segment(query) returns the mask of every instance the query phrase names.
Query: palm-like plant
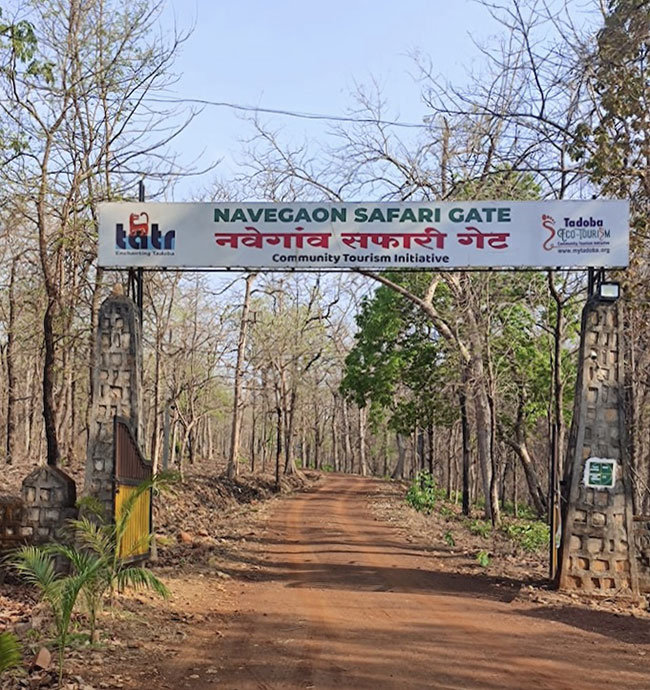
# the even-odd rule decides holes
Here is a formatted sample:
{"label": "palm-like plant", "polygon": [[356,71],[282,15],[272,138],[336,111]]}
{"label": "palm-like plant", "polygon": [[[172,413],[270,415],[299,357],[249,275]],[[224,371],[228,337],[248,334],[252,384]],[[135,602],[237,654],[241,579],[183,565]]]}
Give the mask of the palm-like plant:
{"label": "palm-like plant", "polygon": [[0,674],[9,669],[19,664],[21,659],[20,647],[17,638],[11,632],[0,633]]}
{"label": "palm-like plant", "polygon": [[79,561],[80,568],[70,575],[66,576],[57,571],[54,554],[50,553],[48,548],[35,546],[26,546],[16,550],[10,560],[11,564],[26,582],[36,587],[41,593],[42,600],[48,604],[54,621],[59,667],[59,684],[63,674],[64,651],[67,644],[72,614],[80,592],[86,583],[95,577],[101,565],[99,559],[88,557],[83,564]]}
{"label": "palm-like plant", "polygon": [[[128,587],[136,589],[150,589],[164,598],[169,597],[169,592],[165,585],[148,569],[129,563],[128,559],[132,554],[123,552],[123,543],[129,520],[140,497],[149,490],[166,486],[173,479],[168,475],[158,475],[142,483],[129,496],[122,505],[121,511],[114,522],[108,521],[100,506],[90,501],[85,501],[84,506],[93,517],[84,517],[70,522],[74,531],[79,548],[56,544],[49,547],[51,551],[64,556],[70,561],[74,572],[82,572],[87,566],[87,559],[97,559],[100,564],[93,576],[86,581],[81,593],[88,613],[91,643],[96,641],[96,620],[106,593],[113,604],[115,591],[121,591]],[[139,543],[131,548],[138,553],[145,544]],[[143,540],[147,541],[151,539],[151,535],[144,535]]]}
{"label": "palm-like plant", "polygon": [[[41,547],[27,546],[16,551],[10,561],[25,581],[39,589],[43,600],[49,605],[54,620],[59,659],[59,683],[63,673],[64,650],[68,640],[71,619],[74,608],[81,594],[88,614],[91,642],[96,642],[96,620],[107,591],[112,602],[116,588],[121,591],[128,586],[137,589],[148,588],[165,597],[169,596],[169,591],[161,581],[150,571],[126,561],[130,554],[122,554],[122,544],[128,525],[129,519],[140,496],[154,487],[164,486],[171,481],[170,475],[155,477],[142,483],[123,503],[121,512],[113,524],[94,510],[95,520],[85,517],[71,521],[78,546],[56,543]],[[56,558],[62,556],[70,563],[71,575],[64,576],[56,569]]]}

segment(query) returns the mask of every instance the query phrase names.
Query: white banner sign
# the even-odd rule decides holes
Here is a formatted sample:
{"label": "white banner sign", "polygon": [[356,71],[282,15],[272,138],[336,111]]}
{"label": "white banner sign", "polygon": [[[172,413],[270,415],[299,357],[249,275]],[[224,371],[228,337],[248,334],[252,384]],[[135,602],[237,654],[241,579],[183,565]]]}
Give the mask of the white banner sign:
{"label": "white banner sign", "polygon": [[102,267],[238,268],[295,269],[445,269],[549,267],[624,267],[628,265],[629,211],[628,201],[580,201],[400,203],[304,203],[282,204],[258,203],[106,203],[100,205],[99,262]]}

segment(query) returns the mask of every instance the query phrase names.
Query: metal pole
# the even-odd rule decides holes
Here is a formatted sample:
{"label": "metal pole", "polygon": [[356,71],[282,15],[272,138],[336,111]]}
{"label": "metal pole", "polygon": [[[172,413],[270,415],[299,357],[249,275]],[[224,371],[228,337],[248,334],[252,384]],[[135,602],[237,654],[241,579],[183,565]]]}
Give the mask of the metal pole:
{"label": "metal pole", "polygon": [[[140,323],[142,329],[143,315],[143,269],[139,266],[136,270],[136,284],[137,286],[136,303],[139,309]],[[138,184],[138,202],[145,203],[145,187],[144,182],[142,179]]]}
{"label": "metal pole", "polygon": [[162,467],[163,471],[168,471],[169,459],[170,435],[170,405],[168,402],[165,407],[164,416],[163,439],[163,444]]}

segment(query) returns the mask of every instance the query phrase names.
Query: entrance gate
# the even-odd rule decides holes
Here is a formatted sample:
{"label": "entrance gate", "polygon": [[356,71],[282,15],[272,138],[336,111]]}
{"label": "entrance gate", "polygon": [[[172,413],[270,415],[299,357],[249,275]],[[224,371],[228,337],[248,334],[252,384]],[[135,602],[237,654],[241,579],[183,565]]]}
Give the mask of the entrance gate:
{"label": "entrance gate", "polygon": [[148,559],[150,553],[150,539],[152,528],[152,488],[142,491],[139,486],[152,478],[152,465],[145,460],[133,436],[128,420],[117,415],[114,419],[114,466],[115,470],[114,487],[114,518],[118,531],[118,557],[127,562],[131,562]]}
{"label": "entrance gate", "polygon": [[[144,203],[144,185],[140,185],[139,201],[100,204],[99,265],[106,269],[129,269],[130,288],[142,316],[143,270],[358,271],[382,281],[375,272],[387,270],[463,271],[482,270],[546,270],[567,269],[588,270],[588,293],[591,297],[603,281],[605,269],[628,267],[629,246],[629,205],[627,201],[576,200],[360,203]],[[549,497],[551,524],[551,573],[554,577],[557,555],[555,539],[559,532],[559,506],[558,447],[552,437]],[[626,472],[621,443],[607,462],[618,461]],[[586,532],[598,528],[598,524],[585,525]]]}

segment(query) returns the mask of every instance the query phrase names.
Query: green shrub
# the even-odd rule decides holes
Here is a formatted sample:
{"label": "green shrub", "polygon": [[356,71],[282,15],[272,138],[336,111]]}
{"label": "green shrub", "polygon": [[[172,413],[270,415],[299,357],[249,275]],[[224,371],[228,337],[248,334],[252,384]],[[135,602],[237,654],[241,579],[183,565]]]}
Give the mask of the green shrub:
{"label": "green shrub", "polygon": [[477,563],[482,567],[486,567],[489,565],[490,561],[489,555],[487,551],[482,550],[477,553],[476,559]]}
{"label": "green shrub", "polygon": [[447,545],[451,547],[455,546],[455,540],[450,530],[446,531],[443,538]]}
{"label": "green shrub", "polygon": [[430,513],[434,508],[438,500],[444,497],[444,492],[436,487],[435,479],[427,472],[420,472],[416,476],[406,494],[406,502],[416,510],[420,512]]}
{"label": "green shrub", "polygon": [[538,520],[526,521],[510,522],[502,526],[501,530],[503,534],[513,541],[527,552],[534,552],[548,546],[549,542],[549,528],[547,524]]}

